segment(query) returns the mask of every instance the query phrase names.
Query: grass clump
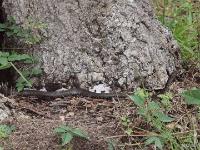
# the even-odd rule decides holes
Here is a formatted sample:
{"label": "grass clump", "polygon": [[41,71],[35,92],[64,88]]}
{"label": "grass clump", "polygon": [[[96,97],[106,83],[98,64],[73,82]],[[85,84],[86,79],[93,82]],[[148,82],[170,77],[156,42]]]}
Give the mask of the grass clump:
{"label": "grass clump", "polygon": [[192,64],[197,64],[195,65],[200,66],[200,1],[184,0],[153,0],[156,12],[158,17],[160,21],[172,31],[173,35],[178,42],[181,48],[181,53],[183,60],[185,64],[189,62]]}

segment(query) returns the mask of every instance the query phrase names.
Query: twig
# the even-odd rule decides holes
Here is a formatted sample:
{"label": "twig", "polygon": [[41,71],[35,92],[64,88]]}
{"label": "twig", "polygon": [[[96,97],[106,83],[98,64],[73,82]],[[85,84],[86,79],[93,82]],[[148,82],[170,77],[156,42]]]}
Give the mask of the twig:
{"label": "twig", "polygon": [[51,119],[53,118],[51,117],[50,116],[38,111],[33,108],[25,106],[20,104],[19,107],[19,109],[23,110],[23,109],[38,115],[41,116]]}
{"label": "twig", "polygon": [[143,137],[156,136],[162,136],[160,135],[155,133],[151,133],[149,134],[141,134],[129,135],[123,134],[125,135],[118,135],[107,137],[106,136],[107,139],[116,138],[129,136],[130,137]]}
{"label": "twig", "polygon": [[137,146],[145,144],[146,143],[140,143],[128,144],[127,143],[123,145],[117,145],[117,147],[132,146]]}

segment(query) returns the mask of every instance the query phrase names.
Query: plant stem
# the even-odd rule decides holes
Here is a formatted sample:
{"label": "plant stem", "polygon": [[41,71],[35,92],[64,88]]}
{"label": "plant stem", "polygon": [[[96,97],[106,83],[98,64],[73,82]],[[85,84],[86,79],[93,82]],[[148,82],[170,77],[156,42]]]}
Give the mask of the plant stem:
{"label": "plant stem", "polygon": [[11,65],[17,72],[28,85],[29,86],[31,87],[32,85],[24,76],[17,68],[12,62],[9,62]]}

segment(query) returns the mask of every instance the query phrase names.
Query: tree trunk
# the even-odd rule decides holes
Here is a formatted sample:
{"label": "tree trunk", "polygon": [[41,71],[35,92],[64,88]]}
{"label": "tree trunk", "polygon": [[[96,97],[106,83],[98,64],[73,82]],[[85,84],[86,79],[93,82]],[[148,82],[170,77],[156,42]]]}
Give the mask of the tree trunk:
{"label": "tree trunk", "polygon": [[86,88],[98,82],[102,82],[114,86],[118,86],[124,89],[131,89],[143,85],[152,89],[160,89],[164,88],[170,76],[179,66],[179,50],[177,45],[168,29],[162,26],[160,22],[154,18],[154,13],[149,0],[4,0],[3,5],[8,16],[14,16],[17,22],[24,25],[29,18],[40,21],[47,24],[47,28],[42,30],[47,38],[38,45],[33,46],[32,50],[41,60],[40,66],[44,69],[45,76],[45,82],[50,82],[54,83],[61,82],[67,82],[72,74],[76,75],[82,87]]}

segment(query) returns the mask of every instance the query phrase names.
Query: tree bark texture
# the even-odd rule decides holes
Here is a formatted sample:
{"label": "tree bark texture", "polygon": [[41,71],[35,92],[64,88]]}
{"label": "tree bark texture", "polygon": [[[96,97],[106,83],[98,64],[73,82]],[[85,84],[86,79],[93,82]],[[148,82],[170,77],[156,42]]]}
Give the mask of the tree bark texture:
{"label": "tree bark texture", "polygon": [[116,85],[126,89],[131,89],[143,85],[152,89],[161,89],[165,87],[169,77],[179,66],[179,49],[170,32],[165,26],[164,28],[159,21],[155,19],[154,13],[149,0],[4,0],[3,5],[5,11],[8,16],[14,16],[17,22],[25,24],[29,18],[41,21],[48,26],[43,32],[47,38],[38,45],[32,47],[33,51],[41,60],[41,66],[47,76],[45,76],[45,82],[66,82],[72,73],[76,75],[82,87],[88,87],[99,81],[112,85]]}

